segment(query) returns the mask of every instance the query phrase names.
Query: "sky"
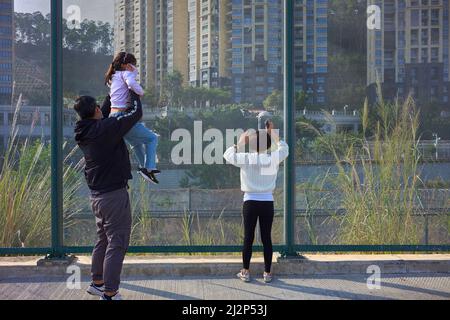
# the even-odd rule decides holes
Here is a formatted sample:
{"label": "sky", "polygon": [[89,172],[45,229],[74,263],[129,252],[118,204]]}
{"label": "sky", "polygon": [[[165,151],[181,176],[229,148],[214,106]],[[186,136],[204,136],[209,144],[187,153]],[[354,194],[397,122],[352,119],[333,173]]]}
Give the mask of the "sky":
{"label": "sky", "polygon": [[[108,22],[113,23],[114,15],[114,0],[63,0],[64,8],[64,18],[68,16],[66,12],[67,8],[72,5],[78,5],[80,9],[81,20],[87,19],[91,20]],[[15,12],[30,12],[41,11],[44,15],[50,12],[50,0],[15,0]]]}

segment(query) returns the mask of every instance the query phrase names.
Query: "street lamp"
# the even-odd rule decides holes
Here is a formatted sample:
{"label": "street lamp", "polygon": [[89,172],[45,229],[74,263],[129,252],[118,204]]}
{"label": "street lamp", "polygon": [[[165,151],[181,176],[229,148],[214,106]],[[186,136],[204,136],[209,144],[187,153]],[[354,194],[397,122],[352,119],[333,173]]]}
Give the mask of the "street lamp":
{"label": "street lamp", "polygon": [[438,160],[438,145],[440,140],[441,142],[441,138],[440,138],[437,133],[433,133],[432,135],[435,140],[434,144],[436,151],[436,160]]}

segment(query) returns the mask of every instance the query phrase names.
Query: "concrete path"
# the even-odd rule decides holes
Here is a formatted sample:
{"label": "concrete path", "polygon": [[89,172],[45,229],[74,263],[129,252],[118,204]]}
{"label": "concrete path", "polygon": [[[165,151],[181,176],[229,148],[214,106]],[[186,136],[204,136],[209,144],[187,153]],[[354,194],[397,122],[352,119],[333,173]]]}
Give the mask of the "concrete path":
{"label": "concrete path", "polygon": [[[123,280],[121,292],[125,299],[130,300],[274,300],[346,299],[366,300],[379,299],[403,299],[450,300],[450,275],[440,274],[403,275],[385,275],[382,279],[380,290],[370,290],[367,286],[367,275],[304,277],[280,277],[271,284],[265,284],[259,279],[254,279],[252,283],[247,284],[231,277],[204,277],[136,278],[129,277]],[[98,300],[84,292],[89,280],[84,278],[80,289],[67,289],[66,278],[58,277],[11,278],[0,280],[0,300],[8,300],[13,299],[24,300]]]}
{"label": "concrete path", "polygon": [[[278,276],[272,284],[264,284],[261,279],[263,268],[263,259],[256,253],[252,265],[254,279],[250,284],[243,283],[233,276],[242,265],[239,256],[127,256],[124,267],[121,292],[125,299],[130,300],[297,300],[322,299],[433,299],[450,300],[450,254],[426,255],[307,255],[301,260],[274,260],[274,271]],[[56,263],[38,263],[40,257],[20,257],[0,258],[0,300],[10,299],[55,300],[96,300],[84,292],[89,283],[90,257],[82,256],[71,265]],[[367,284],[370,275],[370,266],[377,266],[381,272],[381,289],[369,288]],[[82,282],[79,289],[70,289],[66,283],[74,269],[79,271]]]}

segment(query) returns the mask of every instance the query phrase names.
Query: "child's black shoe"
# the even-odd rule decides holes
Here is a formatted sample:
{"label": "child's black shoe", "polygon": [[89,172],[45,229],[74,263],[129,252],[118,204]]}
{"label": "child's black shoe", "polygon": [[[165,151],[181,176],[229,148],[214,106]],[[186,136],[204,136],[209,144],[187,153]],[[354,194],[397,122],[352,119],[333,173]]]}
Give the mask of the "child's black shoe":
{"label": "child's black shoe", "polygon": [[148,170],[144,168],[140,168],[138,172],[143,178],[145,180],[148,182],[154,183],[155,184],[159,184],[159,182],[155,176],[156,175],[152,172],[154,171],[150,172]]}

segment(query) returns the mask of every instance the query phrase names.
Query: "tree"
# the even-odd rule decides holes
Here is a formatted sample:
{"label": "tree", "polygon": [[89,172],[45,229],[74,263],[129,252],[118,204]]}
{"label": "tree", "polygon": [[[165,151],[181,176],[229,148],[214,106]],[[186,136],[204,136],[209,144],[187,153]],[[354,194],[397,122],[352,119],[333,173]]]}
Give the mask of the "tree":
{"label": "tree", "polygon": [[[263,103],[265,109],[269,109],[274,108],[279,110],[283,110],[284,106],[284,99],[283,92],[279,91],[280,90],[276,90],[272,92],[272,94],[267,97]],[[314,107],[312,106],[308,106],[307,103],[308,96],[307,95],[304,91],[297,91],[295,95],[295,106],[297,111],[299,111],[303,110],[307,107]]]}
{"label": "tree", "polygon": [[296,94],[296,110],[299,111],[304,110],[307,106],[307,101],[308,97],[305,91],[297,91]]}
{"label": "tree", "polygon": [[182,102],[183,106],[187,107],[191,107],[195,108],[197,106],[198,96],[198,91],[196,87],[189,86],[185,88],[182,93]]}
{"label": "tree", "polygon": [[[109,23],[97,22],[85,19],[81,23],[79,28],[69,28],[67,21],[64,18],[63,23],[63,43],[64,47],[70,50],[75,50],[85,52],[100,53],[106,55],[113,55],[113,31],[112,27]],[[32,13],[15,13],[14,19],[15,23],[16,39],[17,42],[43,46],[50,46],[51,34],[51,21],[49,13],[45,16],[40,12]]]}
{"label": "tree", "polygon": [[99,53],[106,55],[113,55],[113,49],[112,45],[113,41],[113,29],[109,22],[106,23],[98,22],[97,29],[99,42],[100,44]]}
{"label": "tree", "polygon": [[231,93],[228,91],[222,89],[216,88],[210,88],[212,89],[207,89],[207,95],[211,106],[214,106],[226,104],[230,102],[231,100]]}
{"label": "tree", "polygon": [[15,23],[16,41],[24,43],[30,43],[35,45],[39,44],[49,46],[50,44],[50,19],[49,15],[45,16],[40,12],[35,12],[33,13],[15,13],[14,22]]}
{"label": "tree", "polygon": [[318,133],[322,133],[321,130],[322,125],[316,121],[308,119],[302,116],[296,119],[296,135],[297,145],[296,154],[296,158],[299,159],[303,156],[303,158],[306,154],[311,153],[311,148],[315,139],[318,137]]}
{"label": "tree", "polygon": [[148,86],[145,91],[145,92],[144,96],[142,100],[143,104],[144,104],[151,108],[157,108],[159,103],[158,94],[157,96],[156,89],[152,86]]}
{"label": "tree", "polygon": [[167,74],[163,82],[163,92],[168,96],[170,106],[176,107],[180,105],[180,99],[182,95],[183,75],[176,69],[174,72]]}
{"label": "tree", "polygon": [[270,108],[279,109],[277,110],[283,109],[283,96],[282,92],[278,90],[275,90],[264,100],[263,105],[265,109],[272,109]]}
{"label": "tree", "polygon": [[422,140],[430,140],[434,139],[433,134],[434,133],[438,134],[438,136],[445,140],[450,140],[450,118],[446,118],[441,116],[441,111],[444,110],[434,103],[431,103],[427,105],[423,105],[420,109],[420,122],[419,133]]}
{"label": "tree", "polygon": [[201,108],[205,108],[210,97],[209,90],[208,88],[204,87],[199,87],[199,92],[200,106]]}

